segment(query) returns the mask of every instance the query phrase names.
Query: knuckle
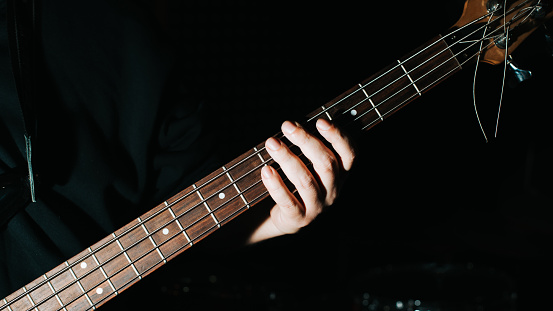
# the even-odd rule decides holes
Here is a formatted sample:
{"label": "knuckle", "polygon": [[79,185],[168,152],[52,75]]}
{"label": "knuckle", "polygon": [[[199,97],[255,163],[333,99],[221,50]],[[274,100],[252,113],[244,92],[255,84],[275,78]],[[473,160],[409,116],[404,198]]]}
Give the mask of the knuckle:
{"label": "knuckle", "polygon": [[307,174],[302,174],[304,175],[299,176],[298,181],[298,186],[306,190],[308,190],[317,191],[318,187],[318,185],[317,183],[313,177]]}
{"label": "knuckle", "polygon": [[272,150],[270,154],[270,155],[274,161],[282,166],[284,164],[288,163],[293,159],[293,155],[289,149],[287,148],[281,148],[278,150]]}
{"label": "knuckle", "polygon": [[296,204],[293,200],[289,199],[282,200],[279,204],[281,207],[289,211],[292,211],[297,209],[297,205]]}
{"label": "knuckle", "polygon": [[298,146],[302,146],[308,144],[309,140],[310,140],[310,136],[302,129],[301,131],[296,131],[299,133],[294,133],[291,138],[292,138],[294,144]]}
{"label": "knuckle", "polygon": [[333,154],[326,154],[320,158],[320,161],[318,165],[324,172],[334,173],[336,172],[338,167],[337,163],[338,163],[336,156]]}

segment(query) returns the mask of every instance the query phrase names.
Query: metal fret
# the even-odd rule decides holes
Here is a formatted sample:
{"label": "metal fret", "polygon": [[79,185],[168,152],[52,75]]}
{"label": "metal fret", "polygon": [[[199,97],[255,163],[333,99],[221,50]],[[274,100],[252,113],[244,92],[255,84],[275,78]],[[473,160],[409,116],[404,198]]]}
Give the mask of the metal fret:
{"label": "metal fret", "polygon": [[[105,271],[101,265],[98,265],[99,268],[105,278],[115,294],[116,295],[118,295],[118,292],[115,287],[112,283],[110,279],[107,275]],[[94,254],[93,255],[92,253],[93,257],[95,257]]]}
{"label": "metal fret", "polygon": [[99,266],[98,264],[98,267],[100,271],[106,280],[107,278],[108,280],[108,277],[106,273],[100,264]]}
{"label": "metal fret", "polygon": [[400,60],[398,60],[398,62],[401,67],[410,81],[412,86],[414,87],[419,95],[419,96],[423,96],[422,95],[420,91],[415,83],[409,74],[409,73],[405,68]]}
{"label": "metal fret", "polygon": [[188,241],[191,246],[193,245],[193,241],[190,238],[186,232],[178,219],[170,207],[168,209],[171,215],[175,220],[175,221],[178,226],[180,230],[184,235]]}
{"label": "metal fret", "polygon": [[378,115],[382,122],[384,120],[383,117],[378,109],[363,87],[362,84],[358,84],[360,87],[363,93],[367,98],[370,103],[375,111]]}
{"label": "metal fret", "polygon": [[27,291],[26,287],[24,287],[26,286],[22,287],[23,292],[26,293],[26,296],[28,300],[29,300],[31,304],[34,308],[34,310],[35,310],[39,311],[38,310],[35,303],[34,303],[33,299],[32,299]]}
{"label": "metal fret", "polygon": [[92,251],[90,247],[88,247],[88,251],[90,252],[92,256],[91,256],[94,260],[97,265],[100,266],[100,264],[94,253]]}
{"label": "metal fret", "polygon": [[[215,216],[213,212],[207,203],[207,199],[206,201],[202,195],[201,195],[200,191],[196,191],[196,192],[202,201],[204,201],[204,205],[209,213],[219,229],[221,226],[219,222]],[[193,186],[195,190],[197,187],[194,183]]]}
{"label": "metal fret", "polygon": [[331,116],[328,112],[327,108],[323,105],[324,106],[321,106],[324,112],[330,121],[332,121],[333,120]]}
{"label": "metal fret", "polygon": [[[100,271],[109,284],[112,289],[115,293],[117,296],[118,294],[118,293],[115,287],[112,283],[107,274],[100,263],[99,262],[95,255],[92,251],[90,247],[88,249],[92,256],[91,257],[93,258],[97,265]],[[115,239],[115,235],[113,232],[112,235]]]}
{"label": "metal fret", "polygon": [[13,311],[5,298],[4,297],[3,301],[7,307],[9,311]]}
{"label": "metal fret", "polygon": [[263,163],[265,163],[265,161],[261,154],[257,148],[258,147],[255,147],[253,148],[255,153],[257,153],[257,155],[258,155],[262,162]]}
{"label": "metal fret", "polygon": [[44,274],[43,276],[46,281],[47,284],[57,300],[60,305],[64,311],[68,311],[67,310],[65,307],[58,294],[55,290],[47,276]]}
{"label": "metal fret", "polygon": [[230,174],[227,170],[225,166],[223,166],[223,168],[226,172],[226,176],[229,178],[230,182],[231,182],[238,193],[239,195],[246,205],[246,206],[249,210],[250,206],[249,204],[243,195],[242,191],[240,190],[234,180]]}
{"label": "metal fret", "polygon": [[151,236],[149,232],[145,226],[144,225],[140,217],[137,218],[142,228],[145,232],[149,239],[152,244],[163,261],[165,263],[167,263],[166,259],[162,254],[157,245]]}
{"label": "metal fret", "polygon": [[[84,296],[87,300],[91,306],[94,311],[96,308],[94,304],[91,300],[81,283],[80,281],[75,274],[72,269],[69,265],[67,261],[65,261],[65,265],[68,267],[69,267],[70,274],[73,276],[76,281],[76,283],[82,292],[83,292]],[[89,246],[89,251],[91,251]],[[93,253],[93,257],[95,257],[94,255]]]}
{"label": "metal fret", "polygon": [[136,274],[140,281],[142,278],[142,277],[138,271],[134,264],[126,252],[118,239],[116,239],[117,245],[119,246],[125,257],[129,263],[133,270]]}

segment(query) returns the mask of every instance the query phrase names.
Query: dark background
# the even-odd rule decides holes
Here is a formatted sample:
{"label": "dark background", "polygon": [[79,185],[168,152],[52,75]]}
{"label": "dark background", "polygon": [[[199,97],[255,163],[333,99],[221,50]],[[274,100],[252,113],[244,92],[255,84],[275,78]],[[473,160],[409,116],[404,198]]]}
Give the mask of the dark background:
{"label": "dark background", "polygon": [[[420,310],[522,310],[550,307],[552,219],[548,210],[553,207],[551,185],[552,125],[546,112],[552,103],[550,93],[553,59],[546,48],[543,30],[538,30],[513,55],[520,66],[533,72],[534,78],[514,88],[505,88],[497,139],[493,137],[504,66],[480,65],[476,85],[478,109],[490,142],[486,143],[476,120],[472,99],[474,64],[458,73],[362,136],[358,143],[359,159],[338,202],[301,233],[246,247],[236,246],[232,234],[247,225],[248,215],[240,217],[103,307],[115,309],[146,308],[194,310],[396,310],[398,301]],[[218,133],[216,142],[225,163],[276,132],[284,119],[302,120],[303,116],[389,64],[454,24],[462,12],[464,1],[360,1],[346,0],[335,3],[316,1],[282,1],[278,2],[201,0],[175,5],[171,17],[185,23],[172,36],[184,49],[189,71],[185,72],[198,95],[205,99]],[[411,304],[420,299],[419,309]]]}

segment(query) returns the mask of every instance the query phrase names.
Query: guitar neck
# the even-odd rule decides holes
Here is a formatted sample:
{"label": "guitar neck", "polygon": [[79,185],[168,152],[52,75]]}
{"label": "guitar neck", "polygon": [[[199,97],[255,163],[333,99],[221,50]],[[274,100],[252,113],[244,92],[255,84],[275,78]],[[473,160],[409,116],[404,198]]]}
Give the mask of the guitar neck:
{"label": "guitar neck", "polygon": [[[95,309],[219,228],[238,215],[269,196],[260,179],[260,171],[263,166],[273,164],[262,143],[250,150],[131,222],[4,299],[0,301],[0,310],[86,310]],[[319,117],[335,121],[349,128],[362,131],[370,129],[447,77],[462,68],[455,55],[442,37],[437,37],[421,47],[307,115],[306,125],[313,124]]]}
{"label": "guitar neck", "polygon": [[419,97],[425,92],[454,73],[461,69],[461,65],[457,60],[456,56],[442,37],[438,36],[367,79],[358,84],[325,105],[308,115],[309,121],[319,118],[325,118],[331,120],[337,120],[345,126],[353,130],[368,130],[388,117],[413,100]]}

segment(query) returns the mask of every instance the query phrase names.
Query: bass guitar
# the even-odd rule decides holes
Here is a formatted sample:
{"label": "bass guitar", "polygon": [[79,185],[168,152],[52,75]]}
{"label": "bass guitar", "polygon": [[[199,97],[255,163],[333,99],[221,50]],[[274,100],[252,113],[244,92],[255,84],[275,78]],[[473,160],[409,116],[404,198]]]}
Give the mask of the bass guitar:
{"label": "bass guitar", "polygon": [[[0,301],[0,311],[61,310],[95,310],[139,281],[268,196],[267,192],[261,181],[260,172],[262,167],[274,163],[262,144],[258,144],[238,157],[81,252]],[[339,123],[350,131],[367,131],[450,76],[474,62],[483,62],[496,65],[505,62],[510,54],[538,27],[553,15],[551,0],[467,0],[460,19],[444,35],[438,35],[390,65],[308,114],[304,123],[305,128],[311,128],[317,119],[322,118]]]}

